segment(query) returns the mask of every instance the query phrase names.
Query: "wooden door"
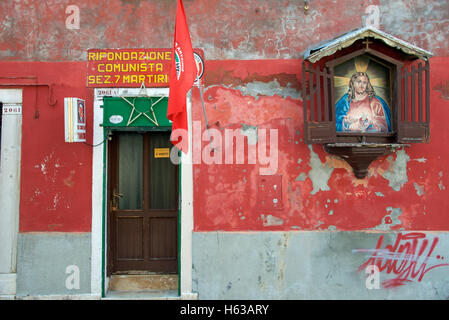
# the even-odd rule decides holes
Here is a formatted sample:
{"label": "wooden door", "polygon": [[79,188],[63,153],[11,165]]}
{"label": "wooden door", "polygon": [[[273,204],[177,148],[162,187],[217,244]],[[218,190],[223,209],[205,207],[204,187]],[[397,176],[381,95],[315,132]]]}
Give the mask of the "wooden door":
{"label": "wooden door", "polygon": [[109,196],[108,213],[108,273],[126,273],[130,274],[150,272],[161,273],[178,273],[178,166],[173,165],[168,157],[162,156],[155,150],[164,151],[171,149],[170,132],[151,132],[147,133],[129,132],[115,132],[110,143],[109,154],[109,161],[108,192]]}

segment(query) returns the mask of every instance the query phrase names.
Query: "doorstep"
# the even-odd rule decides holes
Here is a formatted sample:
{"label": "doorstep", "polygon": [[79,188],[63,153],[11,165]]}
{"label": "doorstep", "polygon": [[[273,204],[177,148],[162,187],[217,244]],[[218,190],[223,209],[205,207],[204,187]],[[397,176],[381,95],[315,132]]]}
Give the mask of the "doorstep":
{"label": "doorstep", "polygon": [[146,291],[172,291],[172,290],[177,292],[178,288],[178,274],[128,274],[126,275],[111,275],[108,282],[108,291],[133,292]]}
{"label": "doorstep", "polygon": [[116,274],[109,277],[108,282],[108,289],[105,297],[101,298],[107,300],[118,300],[120,299],[129,300],[197,300],[199,296],[195,293],[183,293],[179,297],[178,290],[178,274]]}
{"label": "doorstep", "polygon": [[108,291],[105,297],[101,300],[181,300],[181,298],[178,294],[178,290],[149,290],[145,291]]}

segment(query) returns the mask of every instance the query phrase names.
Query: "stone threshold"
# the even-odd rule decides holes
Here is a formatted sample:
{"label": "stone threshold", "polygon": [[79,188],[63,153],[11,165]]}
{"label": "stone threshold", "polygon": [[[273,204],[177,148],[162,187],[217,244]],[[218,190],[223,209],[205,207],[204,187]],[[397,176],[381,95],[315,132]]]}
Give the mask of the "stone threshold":
{"label": "stone threshold", "polygon": [[108,292],[116,292],[114,291],[123,292],[156,291],[178,291],[178,274],[114,274],[109,277],[108,286]]}

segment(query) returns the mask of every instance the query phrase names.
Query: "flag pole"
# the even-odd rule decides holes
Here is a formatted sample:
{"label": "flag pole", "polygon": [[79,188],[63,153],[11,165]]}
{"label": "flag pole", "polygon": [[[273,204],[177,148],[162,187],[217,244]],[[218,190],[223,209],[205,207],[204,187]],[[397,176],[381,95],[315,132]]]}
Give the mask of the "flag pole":
{"label": "flag pole", "polygon": [[214,149],[213,145],[212,144],[212,140],[209,131],[208,132],[209,127],[208,120],[207,121],[207,116],[205,108],[205,105],[203,97],[203,93],[201,87],[200,80],[198,74],[197,75],[196,79],[200,94],[201,101],[204,115],[206,124],[206,130],[208,134],[210,143],[212,150]]}

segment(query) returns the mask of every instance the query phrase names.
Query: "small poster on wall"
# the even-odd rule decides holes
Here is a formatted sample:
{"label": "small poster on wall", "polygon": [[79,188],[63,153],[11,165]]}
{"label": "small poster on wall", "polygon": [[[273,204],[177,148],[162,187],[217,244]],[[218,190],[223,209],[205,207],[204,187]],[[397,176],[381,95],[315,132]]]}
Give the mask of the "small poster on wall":
{"label": "small poster on wall", "polygon": [[65,142],[86,142],[86,129],[85,106],[85,101],[81,99],[77,98],[64,98],[65,127]]}

